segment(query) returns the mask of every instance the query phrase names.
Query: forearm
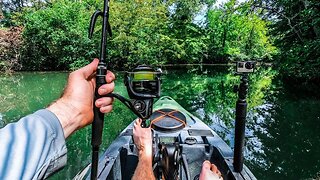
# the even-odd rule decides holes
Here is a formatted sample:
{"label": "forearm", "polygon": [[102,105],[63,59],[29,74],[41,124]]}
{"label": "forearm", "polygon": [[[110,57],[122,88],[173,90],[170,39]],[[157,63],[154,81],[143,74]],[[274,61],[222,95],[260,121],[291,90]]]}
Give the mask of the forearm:
{"label": "forearm", "polygon": [[144,156],[139,156],[139,161],[134,174],[132,178],[132,180],[147,180],[145,179],[151,180],[155,180],[155,177],[153,173],[152,164],[152,158]]}
{"label": "forearm", "polygon": [[9,124],[0,130],[0,145],[1,149],[0,158],[0,179],[36,179],[43,178],[63,167],[66,163],[67,158],[66,157],[67,150],[63,133],[61,126],[56,116],[48,110],[40,110],[33,114],[23,118],[16,123]]}
{"label": "forearm", "polygon": [[70,102],[66,101],[62,98],[60,98],[55,102],[50,105],[47,109],[56,115],[62,127],[64,133],[64,137],[66,138],[70,136],[73,132],[77,130],[80,126],[79,122],[81,122],[82,116],[82,115],[79,110],[74,107]]}

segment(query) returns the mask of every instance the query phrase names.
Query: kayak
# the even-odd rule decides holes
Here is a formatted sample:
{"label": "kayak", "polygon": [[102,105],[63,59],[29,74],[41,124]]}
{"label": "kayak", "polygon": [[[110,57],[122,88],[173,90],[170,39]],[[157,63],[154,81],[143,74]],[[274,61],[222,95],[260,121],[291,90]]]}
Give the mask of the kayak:
{"label": "kayak", "polygon": [[[234,172],[233,161],[233,151],[215,132],[198,118],[187,111],[173,99],[167,96],[163,96],[154,105],[153,113],[150,118],[150,125],[152,129],[153,139],[153,168],[156,179],[172,179],[195,180],[199,178],[199,174],[201,170],[202,164],[205,160],[208,160],[216,165],[220,171],[224,179],[256,179],[250,170],[244,165],[243,169],[240,173]],[[98,165],[98,179],[118,179],[127,180],[131,179],[138,163],[138,153],[133,141],[133,122],[127,126],[100,157]],[[77,174],[73,179],[90,179],[90,170],[91,164]]]}

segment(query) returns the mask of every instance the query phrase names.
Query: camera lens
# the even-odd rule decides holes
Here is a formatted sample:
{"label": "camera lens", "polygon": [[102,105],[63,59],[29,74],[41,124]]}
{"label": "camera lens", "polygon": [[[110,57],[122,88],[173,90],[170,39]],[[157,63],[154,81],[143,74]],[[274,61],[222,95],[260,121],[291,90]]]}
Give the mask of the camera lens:
{"label": "camera lens", "polygon": [[248,69],[253,69],[254,67],[254,63],[250,62],[248,62],[245,64],[245,68]]}

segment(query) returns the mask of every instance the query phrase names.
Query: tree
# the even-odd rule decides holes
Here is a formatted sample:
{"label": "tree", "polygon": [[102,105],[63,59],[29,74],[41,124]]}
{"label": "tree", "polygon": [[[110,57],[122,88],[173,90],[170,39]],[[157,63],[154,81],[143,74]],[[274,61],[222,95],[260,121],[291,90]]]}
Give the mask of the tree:
{"label": "tree", "polygon": [[283,75],[292,79],[297,79],[310,81],[320,79],[320,72],[317,70],[320,69],[320,15],[320,4],[318,1],[304,0],[300,1],[290,0],[267,0],[260,0],[258,1],[253,1],[252,7],[256,9],[262,9],[266,17],[272,20],[272,34],[276,39],[276,45],[280,48],[281,52],[278,58],[278,66]]}
{"label": "tree", "polygon": [[87,31],[90,17],[93,10],[89,3],[91,2],[83,2],[81,3],[73,1],[63,0],[57,0],[49,6],[43,9],[25,8],[23,12],[19,15],[21,22],[24,26],[23,36],[24,40],[21,62],[25,70],[61,70],[72,69],[87,63],[94,57],[97,57],[97,47],[96,43],[88,38],[88,33]]}
{"label": "tree", "polygon": [[170,57],[171,46],[170,42],[171,38],[168,34],[167,4],[160,1],[156,1],[148,0],[144,1],[134,0],[128,1],[114,1],[111,6],[110,15],[110,21],[114,34],[110,42],[109,55],[110,58],[117,68],[131,67],[138,64],[162,64],[166,62],[168,57]]}
{"label": "tree", "polygon": [[215,59],[219,59],[223,61],[237,59],[244,60],[248,59],[253,60],[270,60],[276,52],[276,48],[272,44],[272,39],[268,35],[268,30],[267,26],[269,22],[259,17],[258,13],[250,10],[247,3],[238,4],[236,0],[231,0],[223,5],[222,7],[213,9],[208,12],[208,28],[210,35],[210,48],[211,56]]}

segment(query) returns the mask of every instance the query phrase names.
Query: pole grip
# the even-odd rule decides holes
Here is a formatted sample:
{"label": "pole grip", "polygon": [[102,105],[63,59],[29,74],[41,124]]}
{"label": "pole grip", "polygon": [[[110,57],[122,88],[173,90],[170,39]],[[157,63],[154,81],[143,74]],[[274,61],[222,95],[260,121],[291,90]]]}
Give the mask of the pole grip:
{"label": "pole grip", "polygon": [[106,81],[106,77],[107,69],[105,64],[103,63],[99,63],[97,71],[96,80],[96,85],[94,98],[93,107],[94,117],[92,125],[92,135],[91,139],[92,151],[92,157],[91,176],[91,180],[96,180],[97,178],[98,166],[99,152],[99,148],[102,142],[102,136],[104,121],[104,113],[101,113],[99,108],[95,106],[95,101],[101,97],[98,92],[98,90],[102,85],[107,83]]}
{"label": "pole grip", "polygon": [[98,90],[102,85],[107,83],[106,80],[106,73],[107,71],[105,66],[98,66],[96,78],[96,84],[94,100],[93,104],[94,108],[93,110],[94,112],[94,117],[92,125],[92,140],[91,145],[94,146],[100,146],[100,145],[102,141],[102,136],[104,117],[104,113],[101,113],[99,108],[95,106],[95,101],[101,97],[98,92]]}

